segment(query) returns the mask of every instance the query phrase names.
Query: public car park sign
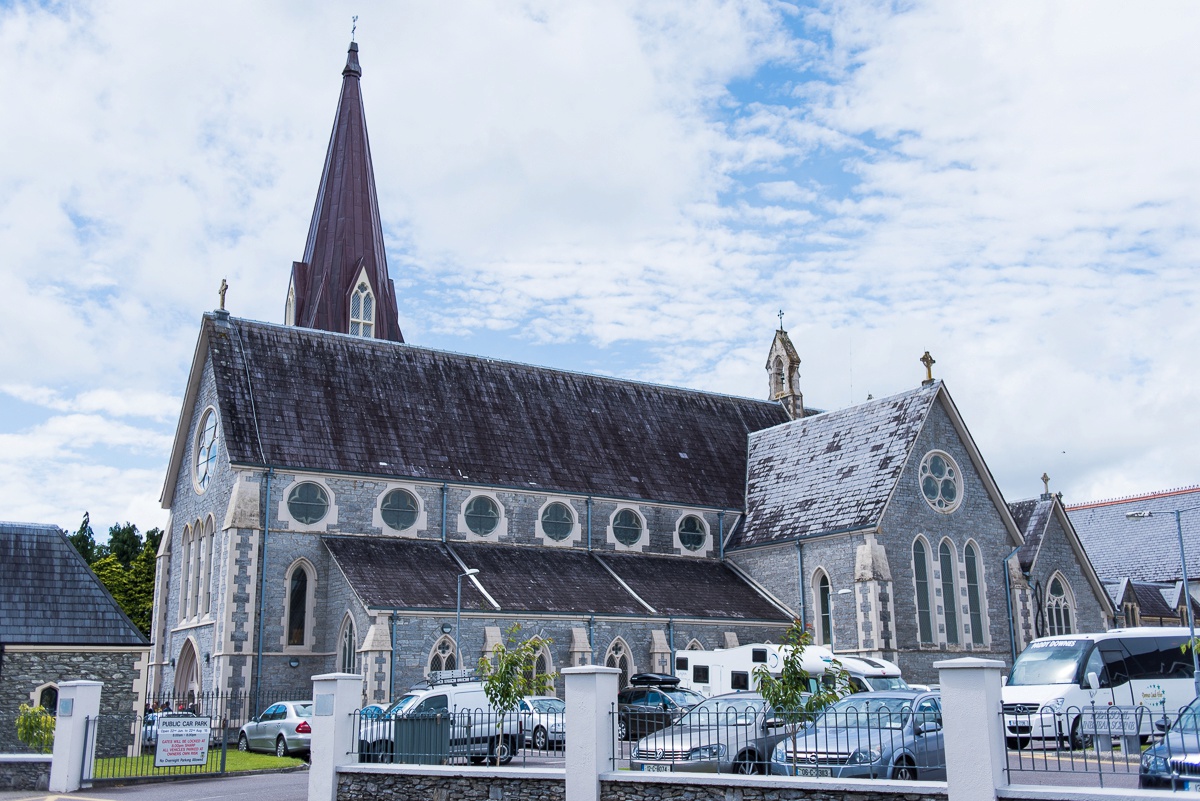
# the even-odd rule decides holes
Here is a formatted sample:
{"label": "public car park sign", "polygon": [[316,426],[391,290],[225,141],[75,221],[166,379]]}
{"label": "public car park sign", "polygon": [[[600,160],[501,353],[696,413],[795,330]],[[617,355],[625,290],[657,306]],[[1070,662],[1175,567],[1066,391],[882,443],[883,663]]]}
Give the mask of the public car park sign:
{"label": "public car park sign", "polygon": [[155,755],[155,767],[202,765],[207,762],[210,737],[210,720],[206,717],[162,717],[157,722],[157,741]]}

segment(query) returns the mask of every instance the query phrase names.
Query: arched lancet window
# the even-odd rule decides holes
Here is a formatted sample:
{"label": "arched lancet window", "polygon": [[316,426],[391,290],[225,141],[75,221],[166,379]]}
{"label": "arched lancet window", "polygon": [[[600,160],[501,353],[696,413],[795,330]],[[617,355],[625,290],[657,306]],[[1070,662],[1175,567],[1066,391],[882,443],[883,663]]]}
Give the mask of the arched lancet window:
{"label": "arched lancet window", "polygon": [[1055,575],[1050,584],[1046,608],[1049,635],[1066,634],[1073,634],[1073,605],[1070,593],[1069,586],[1059,575]]}
{"label": "arched lancet window", "polygon": [[367,338],[374,337],[375,300],[369,284],[361,279],[351,296],[350,307],[350,334]]}
{"label": "arched lancet window", "polygon": [[625,688],[633,671],[633,664],[627,647],[624,641],[618,637],[611,644],[606,654],[605,661],[605,666],[618,668],[621,672],[619,679],[619,688]]}
{"label": "arched lancet window", "polygon": [[773,379],[775,396],[786,394],[787,381],[785,364],[782,358],[777,356],[774,362]]}
{"label": "arched lancet window", "polygon": [[431,652],[429,663],[429,672],[452,671],[457,669],[457,654],[455,644],[452,638],[448,636],[443,636],[437,642]]}
{"label": "arched lancet window", "polygon": [[351,618],[347,617],[342,628],[339,650],[339,670],[344,673],[357,673],[357,641],[354,623]]}
{"label": "arched lancet window", "polygon": [[179,620],[182,621],[188,618],[191,587],[191,561],[193,557],[193,531],[191,526],[185,526],[181,537],[182,547],[180,551],[180,575]]}
{"label": "arched lancet window", "polygon": [[829,646],[833,645],[832,599],[831,594],[831,586],[828,576],[822,571],[818,571],[815,578],[816,603],[818,622],[817,632],[818,644]]}
{"label": "arched lancet window", "polygon": [[210,517],[206,522],[205,528],[206,534],[206,545],[204,555],[204,572],[202,578],[202,612],[207,615],[211,613],[211,590],[213,571],[212,565],[215,535],[213,519]]}
{"label": "arched lancet window", "polygon": [[703,645],[696,639],[692,639],[685,648],[685,650],[704,650]]}
{"label": "arched lancet window", "polygon": [[985,641],[984,615],[983,610],[984,596],[981,588],[982,568],[975,545],[969,542],[964,548],[965,573],[966,571],[968,609],[971,629],[971,642],[976,645],[983,645]]}
{"label": "arched lancet window", "polygon": [[288,597],[286,642],[287,646],[303,646],[307,644],[307,625],[309,586],[310,582],[308,572],[302,564],[298,564],[292,570],[288,584]]}
{"label": "arched lancet window", "polygon": [[958,619],[958,598],[956,593],[954,576],[956,567],[954,553],[948,541],[942,541],[939,550],[942,596],[946,630],[946,638],[948,643],[956,644],[960,643]]}
{"label": "arched lancet window", "polygon": [[913,542],[913,566],[916,596],[919,642],[926,643],[934,643],[930,598],[929,573],[928,553],[924,541],[919,538]]}
{"label": "arched lancet window", "polygon": [[58,690],[55,685],[51,684],[41,688],[37,696],[37,706],[41,707],[53,715],[57,715]]}
{"label": "arched lancet window", "polygon": [[543,676],[548,675],[551,671],[551,655],[548,647],[544,646],[537,653],[528,678],[532,687],[537,676]]}
{"label": "arched lancet window", "polygon": [[294,284],[289,284],[287,299],[285,305],[285,324],[290,326],[295,325],[295,293]]}

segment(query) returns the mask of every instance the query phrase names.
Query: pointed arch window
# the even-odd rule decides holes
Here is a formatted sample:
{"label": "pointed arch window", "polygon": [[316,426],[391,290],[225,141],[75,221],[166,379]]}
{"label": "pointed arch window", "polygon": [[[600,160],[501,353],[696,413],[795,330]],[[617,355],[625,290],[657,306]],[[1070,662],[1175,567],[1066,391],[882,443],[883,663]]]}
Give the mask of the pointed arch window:
{"label": "pointed arch window", "polygon": [[189,617],[189,608],[192,570],[191,563],[194,550],[192,526],[185,526],[182,535],[182,547],[180,551],[181,560],[180,565],[180,591],[178,617],[181,622]]}
{"label": "pointed arch window", "polygon": [[627,687],[632,670],[632,661],[625,643],[619,636],[611,644],[606,654],[605,661],[606,666],[620,669],[619,688]]}
{"label": "pointed arch window", "polygon": [[303,565],[297,565],[292,572],[289,584],[289,591],[287,617],[287,634],[286,645],[291,646],[304,646],[306,642],[309,584],[308,572]]}
{"label": "pointed arch window", "polygon": [[296,298],[294,284],[289,284],[287,299],[285,305],[285,325],[295,326],[295,314]]}
{"label": "pointed arch window", "polygon": [[983,645],[985,641],[985,635],[983,605],[984,596],[981,590],[981,567],[976,548],[973,543],[967,543],[964,552],[965,568],[967,584],[967,593],[968,609],[971,631],[971,640],[974,645]]}
{"label": "pointed arch window", "polygon": [[833,639],[831,584],[827,575],[822,571],[817,574],[816,582],[817,602],[819,644],[832,646]]}
{"label": "pointed arch window", "polygon": [[365,280],[359,282],[351,296],[350,307],[350,334],[367,338],[374,338],[375,312],[375,300],[369,284]]}
{"label": "pointed arch window", "polygon": [[354,622],[348,617],[343,626],[339,650],[339,665],[341,673],[357,673],[356,635]]}
{"label": "pointed arch window", "polygon": [[957,607],[958,603],[954,580],[955,566],[955,555],[948,542],[944,541],[940,544],[939,555],[942,595],[946,632],[946,639],[948,643],[956,644],[960,643]]}
{"label": "pointed arch window", "polygon": [[924,643],[934,643],[930,598],[929,573],[928,553],[923,540],[917,539],[913,544],[913,565],[916,596],[919,642]]}
{"label": "pointed arch window", "polygon": [[786,394],[786,388],[787,382],[785,365],[782,357],[777,356],[774,361],[773,379],[775,396],[778,397]]}
{"label": "pointed arch window", "polygon": [[1073,612],[1069,589],[1060,576],[1056,575],[1051,581],[1047,603],[1048,635],[1073,634]]}
{"label": "pointed arch window", "polygon": [[454,640],[448,636],[443,636],[435,645],[430,655],[429,668],[430,673],[442,671],[452,671],[457,669],[457,654]]}

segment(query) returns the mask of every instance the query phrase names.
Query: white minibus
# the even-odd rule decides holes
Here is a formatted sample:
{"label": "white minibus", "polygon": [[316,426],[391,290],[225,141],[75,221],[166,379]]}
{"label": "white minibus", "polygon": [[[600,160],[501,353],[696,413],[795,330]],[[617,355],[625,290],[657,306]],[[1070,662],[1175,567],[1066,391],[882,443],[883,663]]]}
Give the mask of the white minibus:
{"label": "white minibus", "polygon": [[1134,716],[1140,736],[1153,734],[1157,725],[1171,718],[1195,697],[1192,655],[1181,647],[1189,641],[1187,628],[1142,627],[1114,629],[1104,633],[1060,635],[1034,640],[1018,657],[1001,692],[1008,747],[1023,747],[1033,740],[1054,740],[1077,749],[1087,744],[1087,727],[1082,726],[1081,713],[1091,710],[1112,720],[1112,714],[1104,715],[1107,708],[1143,709]]}
{"label": "white minibus", "polygon": [[[753,671],[760,665],[765,665],[771,673],[777,675],[782,668],[783,650],[791,647],[764,643],[710,651],[694,650],[676,652],[675,676],[680,679],[680,686],[710,697],[736,691],[757,690],[757,684]],[[827,667],[835,658],[850,675],[851,692],[908,688],[897,665],[886,660],[835,654],[823,646],[807,646],[802,655],[802,665],[814,682],[825,673]]]}

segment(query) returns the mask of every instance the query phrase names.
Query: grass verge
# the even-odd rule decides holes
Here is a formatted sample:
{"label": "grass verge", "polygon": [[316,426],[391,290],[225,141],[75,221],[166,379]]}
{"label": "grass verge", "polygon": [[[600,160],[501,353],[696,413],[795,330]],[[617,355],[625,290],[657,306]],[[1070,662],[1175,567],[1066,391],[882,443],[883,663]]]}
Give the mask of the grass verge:
{"label": "grass verge", "polygon": [[[102,779],[152,776],[184,775],[198,773],[212,773],[220,770],[221,752],[219,748],[210,751],[206,765],[162,767],[157,769],[154,765],[154,753],[150,751],[140,756],[96,759],[93,778]],[[243,752],[231,748],[226,754],[226,771],[231,773],[255,770],[289,768],[302,764],[302,760],[290,757],[280,758],[270,754]]]}

